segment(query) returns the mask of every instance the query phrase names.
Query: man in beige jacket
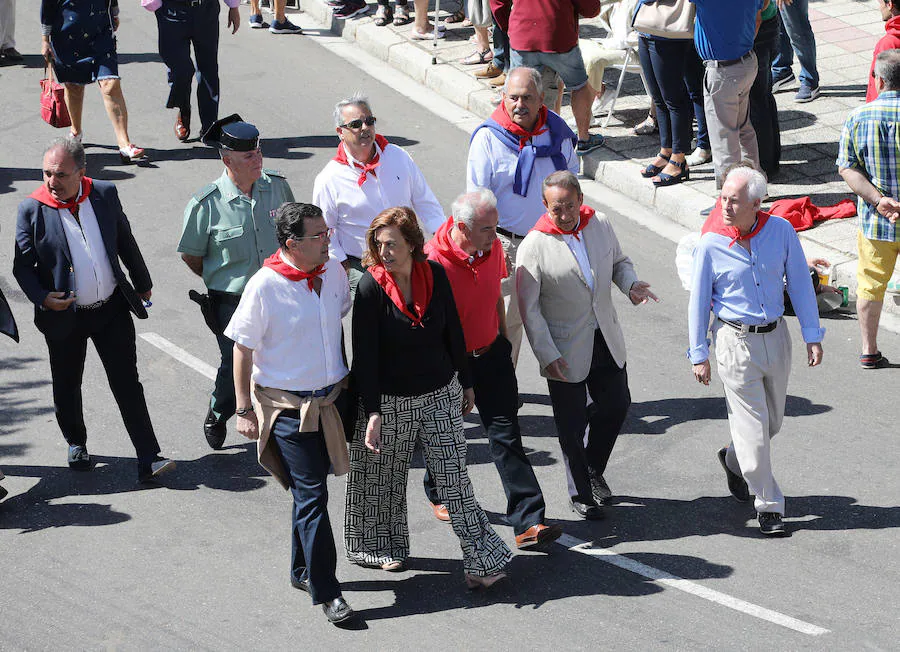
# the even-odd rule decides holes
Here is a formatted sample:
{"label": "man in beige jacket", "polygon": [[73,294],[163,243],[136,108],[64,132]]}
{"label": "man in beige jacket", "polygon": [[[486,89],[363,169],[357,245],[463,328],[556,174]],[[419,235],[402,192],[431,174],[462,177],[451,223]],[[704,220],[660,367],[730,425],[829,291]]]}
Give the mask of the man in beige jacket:
{"label": "man in beige jacket", "polygon": [[[612,496],[603,474],[631,402],[625,366],[625,342],[611,298],[612,282],[636,305],[658,299],[636,275],[630,259],[622,253],[617,237],[605,216],[584,205],[579,182],[573,173],[561,170],[546,177],[541,188],[546,213],[524,239],[518,253],[517,285],[519,305],[528,338],[548,385],[561,450],[565,460],[571,506],[574,512],[584,519],[600,519],[604,514],[600,504]],[[587,392],[595,402],[587,406]],[[585,427],[589,426],[585,445]]]}

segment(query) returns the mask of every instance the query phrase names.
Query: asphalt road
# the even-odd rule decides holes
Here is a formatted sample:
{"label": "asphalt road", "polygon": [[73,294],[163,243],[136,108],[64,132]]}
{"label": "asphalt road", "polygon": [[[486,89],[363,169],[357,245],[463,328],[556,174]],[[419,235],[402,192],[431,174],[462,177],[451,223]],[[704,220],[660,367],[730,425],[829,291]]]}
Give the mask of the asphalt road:
{"label": "asphalt road", "polygon": [[[421,460],[410,473],[409,502],[412,557],[407,571],[393,575],[338,562],[345,594],[362,618],[356,629],[337,630],[288,583],[290,499],[255,462],[255,448],[231,432],[225,450],[213,453],[201,435],[210,381],[184,362],[139,338],[140,371],[161,446],[180,466],[158,489],[136,487],[133,454],[95,353],[89,353],[84,389],[90,451],[100,463],[92,473],[76,474],[65,468],[65,445],[53,418],[46,347],[30,321],[31,308],[10,277],[15,206],[39,183],[42,147],[55,133],[38,118],[39,42],[33,3],[19,3],[19,42],[28,65],[0,69],[0,281],[21,324],[22,344],[0,340],[0,461],[11,495],[0,506],[0,645],[4,650],[109,649],[271,649],[292,645],[356,649],[517,649],[534,646],[568,649],[896,649],[898,637],[898,506],[897,369],[865,372],[857,366],[858,326],[850,314],[828,319],[824,366],[809,370],[794,320],[794,368],[784,429],[774,443],[774,468],[786,495],[790,539],[764,540],[758,534],[752,509],[731,499],[714,452],[728,440],[722,385],[699,386],[686,361],[686,296],[674,274],[674,243],[627,219],[647,216],[621,198],[602,191],[593,201],[611,215],[624,249],[664,301],[635,309],[620,296],[618,306],[629,348],[628,368],[634,404],[606,475],[617,499],[603,523],[577,522],[567,508],[564,476],[546,389],[526,345],[519,368],[524,438],[548,503],[548,518],[562,525],[568,537],[546,551],[517,554],[510,566],[510,580],[485,595],[468,593],[463,586],[459,546],[449,527],[434,520],[421,494]],[[332,103],[358,89],[370,95],[381,133],[411,151],[446,209],[463,186],[467,134],[408,98],[416,87],[382,83],[319,45],[329,38],[313,31],[300,38],[251,31],[244,27],[235,37],[222,33],[222,116],[235,111],[261,128],[266,165],[286,171],[297,198],[310,198],[314,176],[333,154]],[[149,149],[150,166],[121,166],[96,87],[87,91],[85,131],[91,176],[115,181],[155,281],[151,319],[136,323],[139,333],[155,333],[208,365],[216,364],[216,346],[186,292],[199,285],[174,252],[187,198],[222,172],[214,152],[196,143],[181,146],[170,132],[174,115],[164,110],[165,71],[156,54],[156,27],[153,18],[133,6],[123,8],[119,56],[135,142]],[[481,428],[469,428],[469,468],[479,500],[510,545],[513,531],[503,523],[504,498]],[[332,519],[340,542],[345,479],[330,479]],[[900,358],[900,337],[884,332],[880,346],[887,356]]]}

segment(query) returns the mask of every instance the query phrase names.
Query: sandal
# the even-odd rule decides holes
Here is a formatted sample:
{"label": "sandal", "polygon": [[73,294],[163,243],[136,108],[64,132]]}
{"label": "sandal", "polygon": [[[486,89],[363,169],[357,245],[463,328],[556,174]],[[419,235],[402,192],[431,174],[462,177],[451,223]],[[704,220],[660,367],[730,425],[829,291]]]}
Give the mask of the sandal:
{"label": "sandal", "polygon": [[645,178],[650,178],[659,175],[664,168],[669,162],[669,158],[661,153],[659,153],[656,157],[667,161],[663,165],[659,166],[652,164],[648,164],[641,172],[641,176]]}
{"label": "sandal", "polygon": [[123,163],[133,163],[146,159],[146,154],[144,149],[136,146],[134,144],[130,144],[124,148],[119,148],[120,157]]}
{"label": "sandal", "polygon": [[374,23],[376,26],[383,27],[393,22],[393,13],[390,7],[385,5],[379,5],[374,18]]}
{"label": "sandal", "polygon": [[433,28],[425,32],[419,32],[414,27],[410,33],[410,38],[413,40],[426,40],[443,39],[445,36],[445,32],[439,29],[435,35]]}
{"label": "sandal", "polygon": [[460,9],[445,18],[443,22],[453,24],[463,22],[466,18],[464,12]]}
{"label": "sandal", "polygon": [[672,163],[673,165],[677,165],[681,171],[678,175],[671,175],[667,173],[661,172],[658,175],[658,180],[651,181],[655,187],[665,187],[678,184],[683,182],[689,180],[689,170],[686,161],[679,163]]}
{"label": "sandal", "polygon": [[410,11],[408,5],[405,4],[401,5],[396,5],[393,23],[394,26],[402,26],[411,22]]}
{"label": "sandal", "polygon": [[648,135],[658,132],[658,126],[655,120],[649,116],[644,120],[633,128],[633,133],[636,135]]}
{"label": "sandal", "polygon": [[873,354],[863,354],[859,356],[860,364],[863,369],[876,369],[884,367],[888,365],[888,360],[884,357],[880,351],[877,351]]}
{"label": "sandal", "polygon": [[493,59],[493,55],[492,50],[489,48],[480,52],[476,51],[461,59],[458,62],[463,65],[476,65],[490,63]]}

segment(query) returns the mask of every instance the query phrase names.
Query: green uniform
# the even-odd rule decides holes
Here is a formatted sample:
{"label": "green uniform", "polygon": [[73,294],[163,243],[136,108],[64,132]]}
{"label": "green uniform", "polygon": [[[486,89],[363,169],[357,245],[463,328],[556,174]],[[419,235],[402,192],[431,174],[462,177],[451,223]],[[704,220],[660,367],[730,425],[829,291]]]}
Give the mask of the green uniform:
{"label": "green uniform", "polygon": [[274,211],[284,202],[294,202],[294,196],[285,178],[280,172],[264,169],[260,178],[254,183],[251,196],[247,197],[235,185],[225,171],[219,179],[205,187],[190,200],[185,210],[182,235],[178,247],[179,252],[203,258],[203,279],[208,289],[239,295],[252,275],[261,268],[265,259],[277,250],[278,246],[274,224]]}

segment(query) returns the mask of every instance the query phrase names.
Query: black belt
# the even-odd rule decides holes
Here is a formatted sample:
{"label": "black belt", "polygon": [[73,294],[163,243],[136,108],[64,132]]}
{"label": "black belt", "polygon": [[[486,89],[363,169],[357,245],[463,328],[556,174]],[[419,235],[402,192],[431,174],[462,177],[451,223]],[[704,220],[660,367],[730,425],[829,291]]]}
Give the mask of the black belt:
{"label": "black belt", "polygon": [[467,352],[467,355],[472,358],[478,358],[488,353],[492,347],[496,343],[496,339],[490,344],[483,347],[477,348],[471,351]]}
{"label": "black belt", "polygon": [[238,305],[242,296],[240,295],[209,289],[208,294],[210,298],[223,303],[234,305]]}
{"label": "black belt", "polygon": [[734,65],[743,62],[749,58],[753,53],[753,49],[741,57],[736,59],[728,60],[708,60],[703,63],[709,63],[715,67],[726,67]]}
{"label": "black belt", "polygon": [[198,6],[202,4],[208,0],[162,0],[165,2],[176,4],[184,5],[193,7]]}
{"label": "black belt", "polygon": [[496,230],[498,234],[502,235],[508,238],[515,238],[522,239],[525,237],[511,232],[505,229],[498,227]]}
{"label": "black belt", "polygon": [[742,333],[764,334],[774,331],[778,325],[778,320],[770,323],[756,326],[743,324],[740,322],[728,320],[718,317],[721,322]]}

